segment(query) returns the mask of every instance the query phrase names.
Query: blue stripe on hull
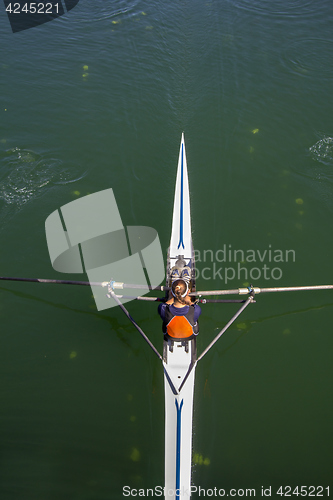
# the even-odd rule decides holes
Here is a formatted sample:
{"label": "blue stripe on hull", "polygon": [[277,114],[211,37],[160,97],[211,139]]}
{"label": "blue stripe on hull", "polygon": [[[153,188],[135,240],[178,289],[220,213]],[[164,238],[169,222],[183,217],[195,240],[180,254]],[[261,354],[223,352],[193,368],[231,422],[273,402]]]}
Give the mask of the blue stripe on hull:
{"label": "blue stripe on hull", "polygon": [[175,495],[176,500],[179,500],[180,496],[180,467],[181,435],[181,412],[183,405],[183,400],[181,401],[180,406],[178,406],[178,402],[176,398],[175,402],[177,411],[177,424],[176,445],[176,497]]}
{"label": "blue stripe on hull", "polygon": [[181,195],[180,206],[180,228],[179,243],[177,249],[179,249],[181,245],[183,249],[185,248],[183,240],[183,153],[183,145],[182,143],[181,150],[181,190],[180,197]]}

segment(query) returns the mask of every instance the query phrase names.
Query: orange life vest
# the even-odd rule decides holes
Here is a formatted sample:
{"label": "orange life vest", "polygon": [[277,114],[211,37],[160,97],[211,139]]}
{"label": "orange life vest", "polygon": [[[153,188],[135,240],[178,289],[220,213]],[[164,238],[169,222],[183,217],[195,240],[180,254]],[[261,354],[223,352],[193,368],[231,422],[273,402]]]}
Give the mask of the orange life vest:
{"label": "orange life vest", "polygon": [[178,316],[173,314],[170,310],[169,305],[166,305],[165,312],[165,318],[163,324],[163,332],[172,338],[177,338],[181,339],[190,337],[194,334],[197,334],[199,330],[198,323],[194,321],[194,306],[188,306],[189,310],[187,314]]}

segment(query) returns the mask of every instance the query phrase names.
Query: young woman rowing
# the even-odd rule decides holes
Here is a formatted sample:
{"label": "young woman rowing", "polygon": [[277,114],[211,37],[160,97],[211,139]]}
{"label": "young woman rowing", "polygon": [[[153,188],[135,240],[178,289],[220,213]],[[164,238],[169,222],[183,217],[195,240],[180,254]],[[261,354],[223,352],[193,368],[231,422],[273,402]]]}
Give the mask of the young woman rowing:
{"label": "young woman rowing", "polygon": [[159,305],[158,311],[163,321],[163,333],[168,337],[175,339],[189,339],[198,334],[199,330],[198,319],[201,313],[201,309],[199,305],[193,303],[189,294],[188,284],[184,279],[180,278],[172,282],[170,297],[168,301]]}

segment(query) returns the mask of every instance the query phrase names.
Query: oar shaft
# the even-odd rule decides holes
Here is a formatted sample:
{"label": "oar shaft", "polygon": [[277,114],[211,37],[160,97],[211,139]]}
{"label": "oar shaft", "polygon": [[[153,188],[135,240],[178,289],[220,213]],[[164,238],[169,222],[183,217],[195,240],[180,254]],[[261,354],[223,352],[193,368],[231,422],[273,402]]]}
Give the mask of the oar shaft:
{"label": "oar shaft", "polygon": [[[57,284],[89,286],[100,286],[105,287],[109,285],[110,281],[98,282],[92,282],[80,281],[66,280],[44,279],[32,278],[10,277],[0,277],[0,280],[7,281],[14,281],[29,282],[42,283]],[[169,287],[161,286],[153,287],[149,285],[131,284],[127,284],[120,282],[112,282],[113,289],[124,289],[128,288],[135,289],[145,289],[161,291],[166,291],[170,289]]]}
{"label": "oar shaft", "polygon": [[[315,286],[307,286],[285,287],[279,287],[265,288],[253,287],[253,291],[255,294],[264,293],[278,292],[299,291],[303,291],[326,290],[333,289],[333,285],[317,285]],[[240,288],[236,289],[224,290],[202,291],[198,291],[194,293],[190,293],[189,295],[194,296],[207,296],[230,295],[245,295],[249,294],[252,289],[244,288]]]}
{"label": "oar shaft", "polygon": [[13,281],[34,282],[39,283],[60,284],[73,285],[94,286],[105,286],[104,283],[100,282],[88,282],[82,281],[62,280],[46,279],[30,278],[8,277],[0,277],[0,280],[7,281]]}
{"label": "oar shaft", "polygon": [[333,289],[333,285],[320,285],[316,286],[309,286],[289,287],[280,287],[264,288],[260,288],[258,293],[282,292],[291,291],[301,291],[322,290],[326,290]]}

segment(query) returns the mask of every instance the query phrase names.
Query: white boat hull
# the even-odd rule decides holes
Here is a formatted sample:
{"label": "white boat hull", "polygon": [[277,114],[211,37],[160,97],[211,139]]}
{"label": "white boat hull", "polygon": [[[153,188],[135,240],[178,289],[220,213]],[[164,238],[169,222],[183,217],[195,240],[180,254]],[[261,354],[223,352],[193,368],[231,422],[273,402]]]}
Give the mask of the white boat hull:
{"label": "white boat hull", "polygon": [[[165,391],[165,500],[189,500],[191,483],[193,398],[196,358],[196,339],[180,341],[172,340],[164,341],[163,356]],[[168,254],[167,271],[167,286],[171,285],[171,270],[173,266],[180,263],[191,268],[191,289],[195,292],[195,273],[194,252],[192,243],[189,188],[185,148],[184,135],[182,135],[178,164],[170,245]]]}
{"label": "white boat hull", "polygon": [[191,228],[190,205],[189,184],[188,179],[186,153],[185,148],[184,134],[182,134],[180,149],[177,172],[175,195],[174,202],[172,226],[171,238],[169,251],[169,255],[172,260],[182,254],[186,259],[190,259],[192,255],[192,239]]}
{"label": "white boat hull", "polygon": [[164,367],[167,372],[164,376],[165,390],[165,498],[169,500],[190,500],[191,478],[192,446],[192,429],[193,399],[196,358],[196,341],[187,341],[188,347],[188,353],[181,342],[173,342],[173,353],[165,341],[164,350]]}

